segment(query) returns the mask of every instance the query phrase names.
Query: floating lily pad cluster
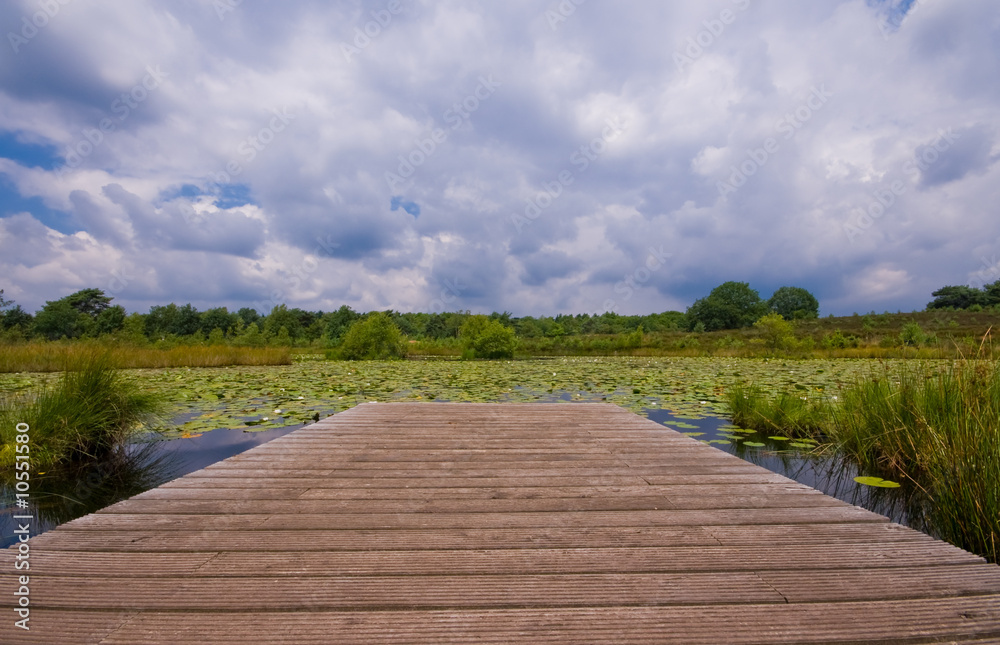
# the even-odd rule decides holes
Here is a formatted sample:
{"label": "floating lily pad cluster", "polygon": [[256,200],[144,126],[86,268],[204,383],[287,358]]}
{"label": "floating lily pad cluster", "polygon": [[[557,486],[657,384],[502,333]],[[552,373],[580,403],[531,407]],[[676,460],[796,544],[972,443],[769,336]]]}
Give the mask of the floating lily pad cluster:
{"label": "floating lily pad cluster", "polygon": [[[752,382],[770,391],[798,391],[804,396],[826,396],[876,365],[871,361],[843,360],[793,360],[718,358],[565,358],[495,361],[428,360],[384,362],[299,361],[291,365],[265,367],[179,368],[130,371],[147,387],[162,394],[174,404],[173,417],[180,421],[171,434],[191,436],[217,428],[238,428],[249,431],[307,423],[368,401],[465,401],[473,402],[606,401],[644,415],[647,409],[663,409],[679,420],[694,420],[727,414],[723,396],[728,385]],[[0,374],[0,393],[23,390],[55,378],[48,374]]]}

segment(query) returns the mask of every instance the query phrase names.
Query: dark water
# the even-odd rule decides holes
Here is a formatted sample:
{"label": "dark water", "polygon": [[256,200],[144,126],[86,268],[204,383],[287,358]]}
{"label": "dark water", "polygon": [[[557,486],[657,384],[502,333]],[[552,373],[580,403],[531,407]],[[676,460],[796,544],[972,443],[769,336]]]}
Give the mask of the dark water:
{"label": "dark water", "polygon": [[[656,408],[643,410],[651,420],[674,425],[679,421],[697,427],[689,429],[674,429],[686,433],[704,433],[694,438],[705,441],[718,441],[714,447],[821,491],[848,503],[859,506],[888,517],[894,521],[933,534],[933,529],[925,524],[927,498],[911,483],[903,481],[898,489],[879,488],[860,484],[853,480],[855,476],[888,476],[884,473],[858,472],[855,465],[833,453],[816,454],[808,450],[790,449],[787,442],[773,440],[760,433],[746,435],[746,440],[734,442],[725,438],[732,433],[722,427],[731,425],[728,420],[716,417],[700,419],[676,419],[667,411]],[[765,447],[750,447],[742,445],[747,441],[763,443]]]}
{"label": "dark water", "polygon": [[[132,444],[122,456],[55,476],[50,474],[32,475],[30,493],[31,506],[26,510],[15,509],[15,491],[0,487],[0,501],[4,510],[0,516],[0,547],[16,543],[18,526],[27,524],[32,536],[267,442],[302,427],[298,425],[252,433],[230,429],[213,430],[196,437]],[[834,455],[814,455],[798,450],[790,450],[787,444],[758,435],[748,435],[744,441],[733,442],[725,439],[727,421],[721,418],[677,419],[665,410],[651,408],[643,411],[651,420],[661,423],[686,423],[696,427],[679,431],[704,433],[696,439],[718,442],[715,447],[845,501],[889,517],[895,521],[930,532],[924,524],[923,497],[906,485],[899,489],[884,489],[860,485],[853,480],[858,473],[852,465]],[[745,440],[764,443],[766,447],[746,447]],[[566,401],[568,397],[556,396],[555,400]],[[15,519],[22,514],[32,519]]]}

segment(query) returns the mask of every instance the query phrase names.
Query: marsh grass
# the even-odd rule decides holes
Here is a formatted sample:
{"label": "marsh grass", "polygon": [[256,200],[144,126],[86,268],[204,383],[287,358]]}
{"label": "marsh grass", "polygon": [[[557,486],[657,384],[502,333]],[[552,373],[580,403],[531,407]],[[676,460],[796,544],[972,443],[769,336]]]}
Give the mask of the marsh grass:
{"label": "marsh grass", "polygon": [[835,416],[834,438],[839,448],[863,468],[886,469],[913,480],[926,491],[930,501],[930,518],[936,532],[945,539],[996,562],[1000,559],[1000,364],[994,361],[962,360],[943,370],[931,371],[919,366],[903,366],[857,383],[845,392],[843,404]]}
{"label": "marsh grass", "polygon": [[31,472],[44,472],[54,467],[106,458],[124,447],[137,431],[154,423],[163,409],[161,399],[125,376],[107,353],[95,353],[74,357],[72,362],[64,365],[65,371],[56,383],[39,391],[16,395],[0,400],[0,470],[6,475],[14,472],[16,449],[16,424],[28,424]]}
{"label": "marsh grass", "polygon": [[829,408],[820,402],[806,400],[795,394],[783,393],[774,398],[768,397],[758,386],[734,386],[727,391],[727,399],[734,424],[745,428],[768,433],[779,433],[791,437],[818,438],[828,431]]}
{"label": "marsh grass", "polygon": [[908,479],[927,494],[929,524],[938,536],[997,563],[1000,558],[1000,362],[980,360],[960,360],[941,370],[920,363],[904,364],[874,372],[843,389],[839,403],[810,402],[788,393],[769,397],[756,387],[732,387],[727,394],[733,420],[738,425],[761,431],[811,435],[822,440],[867,473],[887,473],[899,479]]}
{"label": "marsh grass", "polygon": [[0,372],[44,372],[63,371],[67,365],[72,366],[86,361],[87,357],[98,352],[106,355],[113,366],[124,369],[137,368],[206,367],[221,367],[239,365],[257,366],[286,365],[292,362],[290,349],[283,347],[270,347],[262,348],[223,346],[179,346],[167,349],[127,346],[108,346],[97,343],[77,342],[70,343],[48,342],[0,345]]}

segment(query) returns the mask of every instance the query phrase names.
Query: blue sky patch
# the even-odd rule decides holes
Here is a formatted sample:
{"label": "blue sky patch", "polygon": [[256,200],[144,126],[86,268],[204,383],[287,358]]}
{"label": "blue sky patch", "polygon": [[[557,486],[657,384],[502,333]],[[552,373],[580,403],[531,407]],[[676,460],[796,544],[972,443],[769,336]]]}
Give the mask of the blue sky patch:
{"label": "blue sky patch", "polygon": [[222,209],[227,209],[236,208],[247,205],[260,205],[252,198],[250,186],[246,184],[218,184],[217,189],[218,197],[215,202],[215,206]]}
{"label": "blue sky patch", "polygon": [[420,206],[414,202],[406,201],[400,196],[393,196],[391,200],[391,210],[396,211],[402,208],[405,212],[417,218],[421,212]]}
{"label": "blue sky patch", "polygon": [[0,157],[10,159],[25,167],[40,168],[47,170],[53,170],[62,165],[62,159],[57,152],[56,147],[51,145],[26,143],[20,140],[16,133],[8,131],[0,131]]}
{"label": "blue sky patch", "polygon": [[7,217],[24,212],[30,213],[39,221],[51,228],[64,234],[70,234],[83,230],[72,224],[71,217],[68,213],[47,207],[40,197],[24,197],[6,174],[0,174],[0,217]]}

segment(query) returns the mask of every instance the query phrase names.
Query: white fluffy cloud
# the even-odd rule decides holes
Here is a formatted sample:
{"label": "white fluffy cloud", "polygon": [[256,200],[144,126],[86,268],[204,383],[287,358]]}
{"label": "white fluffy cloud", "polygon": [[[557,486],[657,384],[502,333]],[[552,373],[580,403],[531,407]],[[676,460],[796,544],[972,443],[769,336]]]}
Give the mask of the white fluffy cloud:
{"label": "white fluffy cloud", "polygon": [[993,211],[1000,195],[1000,15],[988,0],[762,2],[747,0],[621,3],[382,0],[265,2],[210,0],[67,3],[29,38],[19,28],[40,9],[34,0],[4,3],[0,18],[12,31],[0,60],[0,274],[4,291],[30,310],[82,287],[103,287],[132,311],[167,302],[262,307],[281,302],[308,309],[359,308],[509,310],[521,315],[604,310],[634,313],[683,308],[724,280],[748,281],[765,296],[785,283],[810,288],[827,313],[923,307],[934,288],[989,277],[1000,251],[1000,222]]}

